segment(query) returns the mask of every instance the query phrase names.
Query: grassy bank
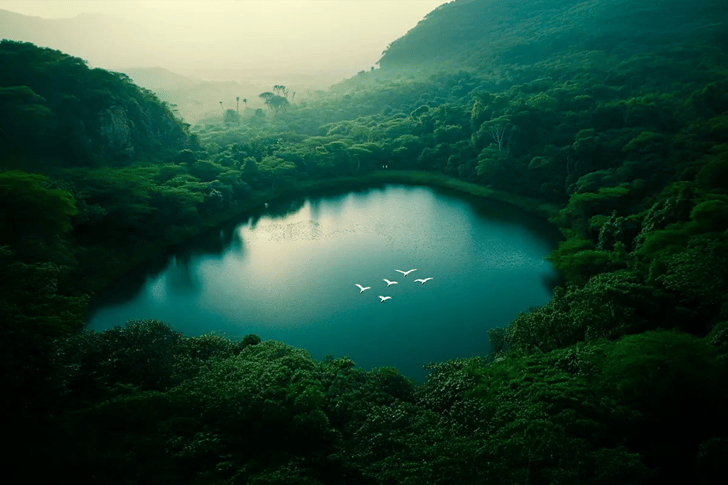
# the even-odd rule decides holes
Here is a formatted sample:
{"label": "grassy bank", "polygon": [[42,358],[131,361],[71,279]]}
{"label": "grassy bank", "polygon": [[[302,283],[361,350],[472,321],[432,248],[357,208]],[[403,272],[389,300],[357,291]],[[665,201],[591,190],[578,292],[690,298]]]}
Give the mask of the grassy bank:
{"label": "grassy bank", "polygon": [[556,205],[537,200],[487,188],[483,186],[468,182],[436,172],[418,171],[380,171],[363,175],[357,179],[371,183],[397,183],[411,185],[422,185],[449,189],[457,192],[482,198],[500,201],[513,205],[543,218],[548,219],[558,214],[560,208]]}

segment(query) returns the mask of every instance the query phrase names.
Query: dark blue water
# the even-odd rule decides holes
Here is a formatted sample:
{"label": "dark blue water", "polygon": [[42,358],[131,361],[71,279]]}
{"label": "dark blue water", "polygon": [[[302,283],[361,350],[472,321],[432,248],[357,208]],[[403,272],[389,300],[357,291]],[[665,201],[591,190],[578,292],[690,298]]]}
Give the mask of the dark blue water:
{"label": "dark blue water", "polygon": [[[91,329],[102,330],[123,324],[130,319],[161,319],[189,336],[217,331],[235,339],[250,333],[307,349],[315,358],[348,356],[364,369],[392,365],[402,373],[418,380],[424,380],[423,364],[488,353],[487,329],[508,324],[519,311],[548,302],[555,275],[550,264],[543,259],[557,244],[559,234],[543,220],[505,204],[468,198],[424,187],[388,186],[340,195],[322,195],[271,204],[265,211],[204,235],[123,280],[96,299],[89,323]],[[406,270],[417,268],[405,278],[395,269]],[[413,280],[428,277],[434,278],[423,285]],[[372,287],[362,294],[355,284]],[[399,282],[388,288],[383,278]],[[381,304],[379,295],[393,297]]]}

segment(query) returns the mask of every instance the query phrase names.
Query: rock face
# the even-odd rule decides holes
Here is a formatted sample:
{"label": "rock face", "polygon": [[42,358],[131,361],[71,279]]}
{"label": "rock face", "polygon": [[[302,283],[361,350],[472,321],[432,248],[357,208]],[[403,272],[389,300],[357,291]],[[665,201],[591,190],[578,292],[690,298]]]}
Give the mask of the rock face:
{"label": "rock face", "polygon": [[161,105],[151,103],[143,105],[132,103],[129,109],[116,104],[101,110],[97,117],[98,122],[97,131],[98,140],[103,156],[118,160],[129,159],[141,154],[147,150],[166,147],[176,150],[184,148],[187,137],[182,125]]}
{"label": "rock face", "polygon": [[132,141],[131,121],[129,120],[123,107],[116,105],[106,109],[99,114],[99,132],[104,141],[104,147],[108,153],[107,154],[113,156],[123,155],[124,156],[133,157],[134,153],[134,147]]}
{"label": "rock face", "polygon": [[[81,138],[90,140],[92,145],[88,153],[99,164],[116,164],[147,155],[152,155],[160,150],[168,149],[178,151],[186,146],[188,139],[184,125],[178,120],[160,103],[155,99],[145,99],[141,103],[131,99],[125,104],[113,104],[99,109],[85,125],[84,133]],[[110,98],[109,103],[115,103]]]}

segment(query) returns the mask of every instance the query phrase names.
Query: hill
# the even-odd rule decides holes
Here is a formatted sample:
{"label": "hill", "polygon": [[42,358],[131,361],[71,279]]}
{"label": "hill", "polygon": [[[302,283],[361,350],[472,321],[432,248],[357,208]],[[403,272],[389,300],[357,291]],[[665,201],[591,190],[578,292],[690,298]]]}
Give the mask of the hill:
{"label": "hill", "polygon": [[502,71],[509,66],[521,66],[580,51],[600,50],[608,54],[634,54],[640,50],[652,50],[683,42],[705,41],[725,47],[728,42],[725,29],[728,7],[721,0],[706,0],[698,2],[671,0],[656,2],[649,0],[595,0],[591,1],[559,0],[539,0],[526,2],[518,0],[455,0],[434,10],[405,35],[389,44],[379,62],[382,69],[389,70],[415,69],[427,72],[456,69],[477,70],[484,74],[491,70]]}
{"label": "hill", "polygon": [[88,67],[85,61],[51,49],[38,47],[32,44],[4,40],[0,44],[0,61],[4,67],[0,75],[0,127],[8,143],[4,143],[0,149],[3,166],[16,166],[20,159],[59,166],[78,166],[123,164],[129,160],[157,156],[166,151],[177,151],[187,144],[187,129],[152,92],[139,87],[126,75]]}
{"label": "hill", "polygon": [[200,80],[191,78],[171,71],[161,67],[154,67],[152,68],[123,68],[120,71],[127,75],[137,84],[155,92],[173,91],[189,89],[203,82]]}

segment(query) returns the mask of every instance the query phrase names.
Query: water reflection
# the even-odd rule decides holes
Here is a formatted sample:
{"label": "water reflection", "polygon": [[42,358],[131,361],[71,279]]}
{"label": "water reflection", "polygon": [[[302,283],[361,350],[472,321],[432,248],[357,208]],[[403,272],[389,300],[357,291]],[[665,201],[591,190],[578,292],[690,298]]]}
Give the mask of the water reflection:
{"label": "water reflection", "polygon": [[193,294],[199,289],[201,284],[194,265],[190,263],[193,260],[189,257],[181,257],[173,259],[167,267],[163,281],[166,282],[166,286],[172,294],[181,296]]}
{"label": "water reflection", "polygon": [[271,219],[280,219],[295,213],[299,211],[303,207],[306,202],[306,197],[296,197],[294,198],[289,198],[277,199],[269,203],[265,215],[266,216]]}

